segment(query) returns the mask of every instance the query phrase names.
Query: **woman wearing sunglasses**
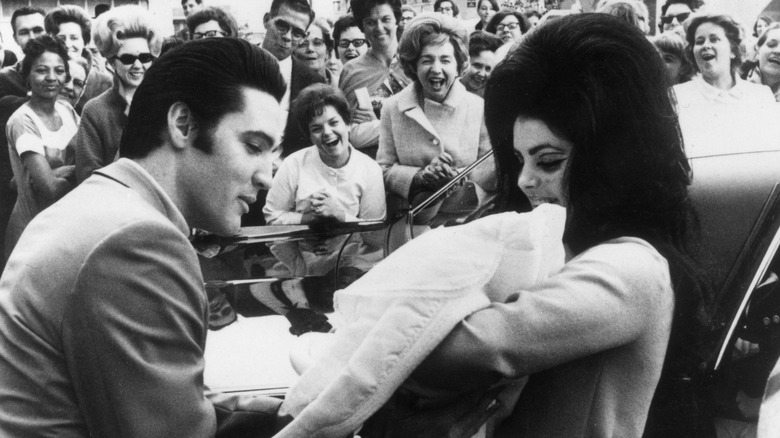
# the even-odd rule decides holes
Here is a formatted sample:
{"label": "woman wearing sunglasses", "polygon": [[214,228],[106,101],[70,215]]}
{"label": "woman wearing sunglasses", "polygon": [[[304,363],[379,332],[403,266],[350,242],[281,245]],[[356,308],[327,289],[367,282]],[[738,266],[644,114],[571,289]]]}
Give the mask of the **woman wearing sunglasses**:
{"label": "woman wearing sunglasses", "polygon": [[72,106],[59,98],[62,87],[70,78],[67,50],[63,42],[48,35],[44,35],[25,44],[25,57],[22,63],[22,74],[30,94],[30,100],[24,104],[10,117],[6,126],[11,164],[18,195],[6,229],[5,250],[6,259],[11,252],[27,224],[41,211],[63,196],[73,188],[73,166],[66,163],[68,143],[77,130],[79,118]]}
{"label": "woman wearing sunglasses", "polygon": [[106,68],[113,72],[114,80],[113,87],[89,102],[84,108],[81,125],[72,142],[76,156],[76,179],[79,184],[90,176],[93,171],[111,163],[117,158],[119,145],[126,121],[129,106],[135,91],[141,83],[147,70],[153,61],[160,53],[162,38],[151,13],[138,6],[129,5],[114,8],[100,16],[96,22],[94,39],[99,51],[107,61]]}

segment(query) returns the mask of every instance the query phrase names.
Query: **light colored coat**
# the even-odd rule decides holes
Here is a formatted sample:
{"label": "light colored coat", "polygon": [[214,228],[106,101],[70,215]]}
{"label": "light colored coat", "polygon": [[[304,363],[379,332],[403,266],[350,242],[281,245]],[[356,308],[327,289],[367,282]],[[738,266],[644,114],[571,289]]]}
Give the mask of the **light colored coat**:
{"label": "light colored coat", "polygon": [[[484,103],[483,99],[467,91],[460,81],[455,81],[445,101],[441,105],[426,99],[424,110],[420,105],[416,82],[384,102],[380,127],[380,135],[377,161],[383,169],[386,190],[406,199],[415,173],[443,152],[449,153],[453,157],[456,168],[461,169],[476,161],[478,157],[489,151],[491,147],[484,121]],[[475,181],[484,189],[491,190],[494,186],[494,172],[487,172]]]}

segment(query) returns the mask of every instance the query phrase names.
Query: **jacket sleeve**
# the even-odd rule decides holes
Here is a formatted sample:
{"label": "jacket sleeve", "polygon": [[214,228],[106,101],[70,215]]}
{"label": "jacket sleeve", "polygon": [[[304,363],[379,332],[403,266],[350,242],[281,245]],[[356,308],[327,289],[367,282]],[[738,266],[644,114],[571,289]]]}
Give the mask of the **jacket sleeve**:
{"label": "jacket sleeve", "polygon": [[[208,306],[195,252],[180,231],[158,222],[148,221],[123,226],[99,243],[86,260],[74,286],[73,299],[63,317],[63,346],[76,398],[91,436],[132,437],[213,437],[217,427],[215,408],[203,393],[204,352]],[[271,436],[271,430],[259,431],[257,436]],[[269,404],[267,415],[274,417],[273,404]]]}
{"label": "jacket sleeve", "polygon": [[98,107],[93,105],[86,105],[83,111],[81,120],[76,134],[72,139],[69,145],[75,152],[75,168],[77,183],[80,184],[90,176],[94,170],[101,168],[110,163],[106,163],[103,158],[104,144],[104,140],[101,136],[98,127],[100,123],[97,117]]}
{"label": "jacket sleeve", "polygon": [[567,362],[631,343],[645,333],[651,325],[671,321],[674,299],[666,260],[657,253],[637,243],[618,243],[594,247],[565,265],[561,271],[530,290],[519,290],[504,303],[496,303],[471,315],[459,324],[415,372],[415,379],[433,387],[451,390],[465,390],[464,386],[474,385],[478,387],[494,383],[501,378],[515,378],[548,369]]}
{"label": "jacket sleeve", "polygon": [[386,101],[385,104],[388,110],[380,120],[380,126],[379,145],[376,159],[382,168],[386,190],[407,200],[413,177],[420,168],[404,165],[403,166],[400,162],[395,142],[394,129],[403,129],[403,126],[393,127],[393,121],[398,111],[397,106]]}

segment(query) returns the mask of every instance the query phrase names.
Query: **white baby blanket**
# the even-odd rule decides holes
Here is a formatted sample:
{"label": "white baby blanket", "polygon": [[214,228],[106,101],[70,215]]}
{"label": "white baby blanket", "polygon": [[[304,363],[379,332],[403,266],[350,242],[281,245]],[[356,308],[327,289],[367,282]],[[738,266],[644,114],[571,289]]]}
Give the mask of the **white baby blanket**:
{"label": "white baby blanket", "polygon": [[565,221],[565,208],[543,204],[530,213],[506,213],[489,216],[466,225],[432,230],[404,245],[346,289],[337,292],[334,298],[335,308],[341,322],[311,366],[287,395],[279,413],[296,417],[276,437],[342,437],[354,431],[385,403],[410,374],[463,318],[495,301],[502,302],[513,292],[533,285],[561,269],[565,258],[562,237]]}

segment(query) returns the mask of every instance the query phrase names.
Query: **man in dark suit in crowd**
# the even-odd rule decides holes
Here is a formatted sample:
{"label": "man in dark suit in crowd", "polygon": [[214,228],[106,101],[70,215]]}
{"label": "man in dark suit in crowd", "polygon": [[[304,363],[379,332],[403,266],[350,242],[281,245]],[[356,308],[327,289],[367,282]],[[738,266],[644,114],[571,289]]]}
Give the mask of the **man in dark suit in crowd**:
{"label": "man in dark suit in crowd", "polygon": [[241,39],[212,38],[190,43],[157,60],[134,95],[120,149],[122,159],[98,171],[62,199],[38,215],[25,229],[0,281],[0,436],[27,437],[212,437],[216,435],[269,437],[282,426],[276,417],[280,400],[268,397],[204,395],[204,355],[209,307],[197,256],[188,238],[192,227],[227,236],[238,232],[241,218],[261,188],[271,183],[272,152],[278,143],[282,113],[279,103],[286,89],[276,61],[269,54]]}

